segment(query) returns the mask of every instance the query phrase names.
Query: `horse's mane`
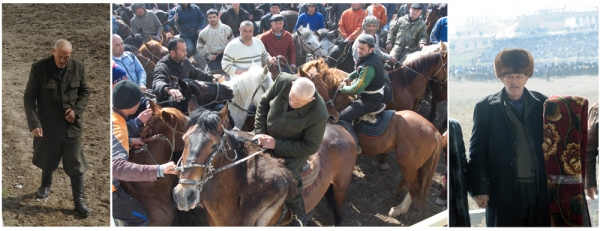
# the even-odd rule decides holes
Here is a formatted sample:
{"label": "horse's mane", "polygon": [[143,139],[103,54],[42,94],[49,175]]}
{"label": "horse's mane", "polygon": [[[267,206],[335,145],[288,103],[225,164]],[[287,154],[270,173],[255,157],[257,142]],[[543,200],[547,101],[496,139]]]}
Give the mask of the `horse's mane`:
{"label": "horse's mane", "polygon": [[137,55],[141,54],[140,53],[139,49],[132,45],[128,44],[124,44],[124,49],[125,51],[129,51],[133,53],[133,54],[137,56]]}
{"label": "horse's mane", "polygon": [[[418,72],[422,72],[425,70],[430,69],[434,65],[441,61],[443,55],[440,51],[435,53],[428,53],[423,55],[416,59],[410,60],[410,62],[404,62],[403,65],[409,67],[414,70]],[[389,72],[390,78],[397,78],[402,86],[405,86],[413,82],[417,75],[417,74],[410,70],[406,68],[401,67],[396,69]]]}
{"label": "horse's mane", "polygon": [[440,51],[440,46],[436,44],[433,45],[425,46],[419,51],[414,52],[407,55],[405,60],[403,61],[403,65],[406,65],[411,62],[421,57],[422,56]]}
{"label": "horse's mane", "polygon": [[322,41],[324,39],[331,40],[331,37],[328,30],[326,28],[322,28],[318,30],[317,30],[316,34],[317,34],[319,42],[320,41]]}
{"label": "horse's mane", "polygon": [[[262,83],[262,76],[263,68],[255,64],[250,67],[249,70],[240,75],[233,78],[229,81],[223,82],[223,84],[231,88],[236,95],[244,96],[248,96],[252,95],[257,86]],[[266,83],[272,82],[272,77],[270,72],[267,72],[267,78]]]}
{"label": "horse's mane", "polygon": [[[154,124],[154,122],[158,120],[162,120],[162,113],[154,113],[152,117],[142,128],[139,135],[140,138],[146,138],[150,136],[151,129]],[[183,113],[176,109],[175,108],[165,107],[166,108],[162,108],[162,112],[165,112],[173,116],[176,122],[176,127],[180,128],[187,125],[183,123],[179,123],[179,121],[186,121],[187,119]]]}

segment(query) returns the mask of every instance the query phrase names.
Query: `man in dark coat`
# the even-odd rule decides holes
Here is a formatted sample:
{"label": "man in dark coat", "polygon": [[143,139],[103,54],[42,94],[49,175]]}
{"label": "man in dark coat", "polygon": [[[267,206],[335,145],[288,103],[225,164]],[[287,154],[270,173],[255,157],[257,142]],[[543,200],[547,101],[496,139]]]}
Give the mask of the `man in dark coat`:
{"label": "man in dark coat", "polygon": [[40,199],[48,196],[51,188],[53,171],[57,169],[62,158],[64,172],[70,177],[75,210],[85,217],[90,216],[90,211],[85,204],[83,180],[83,174],[88,169],[82,149],[81,137],[83,121],[82,117],[90,96],[86,82],[84,65],[81,61],[71,58],[72,46],[69,41],[61,39],[56,42],[52,51],[52,55],[34,63],[31,69],[24,96],[24,105],[29,129],[34,136],[33,147],[34,147],[33,164],[42,170],[42,183],[36,195]]}
{"label": "man in dark coat", "polygon": [[470,161],[468,165],[468,173],[471,192],[480,208],[486,208],[486,222],[488,227],[503,226],[550,226],[550,214],[543,153],[542,149],[543,137],[543,104],[548,97],[540,93],[526,89],[525,85],[533,73],[534,67],[534,61],[530,53],[522,49],[505,49],[496,56],[494,69],[497,77],[501,80],[505,87],[498,93],[485,97],[476,104],[473,118],[474,122],[470,144]]}
{"label": "man in dark coat", "polygon": [[[213,82],[213,76],[204,72],[200,69],[194,67],[186,57],[186,45],[184,40],[180,38],[172,38],[167,45],[169,51],[169,55],[167,55],[157,62],[154,72],[154,77],[152,87],[158,102],[166,101],[170,98],[179,99],[183,97],[177,83],[177,79],[184,79],[188,78],[201,81]],[[171,104],[171,106],[185,112],[187,111],[187,104],[180,102],[175,102]]]}
{"label": "man in dark coat", "polygon": [[232,30],[234,37],[239,37],[240,35],[240,25],[243,21],[250,20],[250,13],[245,10],[240,8],[240,3],[232,3],[230,8],[229,8],[220,15],[220,19],[222,23],[229,26]]}
{"label": "man in dark coat", "polygon": [[298,190],[295,195],[288,195],[286,202],[296,219],[293,220],[292,225],[299,225],[299,221],[304,223],[305,211],[302,195],[303,184],[301,178],[301,171],[309,156],[317,152],[321,144],[325,132],[328,114],[324,101],[315,90],[315,86],[310,80],[285,73],[281,73],[270,89],[265,92],[261,99],[256,112],[255,131],[256,136],[252,139],[258,139],[258,144],[267,149],[273,149],[275,157],[284,158],[286,167],[290,170],[296,181]]}
{"label": "man in dark coat", "polygon": [[448,193],[449,197],[448,209],[449,213],[449,227],[471,227],[468,203],[468,197],[467,166],[467,162],[465,150],[465,146],[463,140],[462,130],[459,122],[451,118],[449,121],[449,164],[450,168],[448,181],[449,189]]}

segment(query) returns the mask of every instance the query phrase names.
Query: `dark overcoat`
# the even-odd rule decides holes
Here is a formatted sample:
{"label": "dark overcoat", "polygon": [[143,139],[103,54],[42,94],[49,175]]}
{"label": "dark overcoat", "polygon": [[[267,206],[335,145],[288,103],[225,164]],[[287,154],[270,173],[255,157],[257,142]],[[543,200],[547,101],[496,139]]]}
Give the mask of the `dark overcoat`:
{"label": "dark overcoat", "polygon": [[471,227],[468,203],[467,161],[461,126],[456,120],[450,118],[449,123],[449,165],[450,167],[448,183],[449,205],[448,204],[449,218],[449,227]]}
{"label": "dark overcoat", "polygon": [[[488,227],[503,226],[518,226],[517,209],[518,198],[517,193],[517,163],[515,134],[511,134],[509,126],[514,126],[507,116],[509,104],[506,92],[503,88],[500,92],[486,97],[476,104],[473,117],[473,128],[470,142],[468,170],[469,182],[472,196],[489,194],[489,200],[486,212],[486,222]],[[529,113],[524,115],[526,130],[533,132],[532,136],[535,147],[534,160],[537,165],[537,195],[540,200],[541,211],[548,214],[542,222],[550,227],[548,194],[546,180],[544,159],[542,147],[543,139],[543,104],[548,97],[535,91],[530,91],[525,88],[523,94],[528,102],[532,102],[531,108],[524,107],[524,111]]]}
{"label": "dark overcoat", "polygon": [[[82,133],[83,115],[89,99],[90,93],[87,86],[83,62],[79,61],[74,58],[69,58],[63,78],[58,73],[52,55],[36,62],[32,65],[24,96],[24,105],[28,126],[30,131],[41,126],[43,130],[43,137],[39,138],[35,137],[33,141],[38,140],[54,142],[66,142],[75,138],[80,138]],[[65,118],[65,111],[70,107],[76,114],[76,120],[72,123],[67,122]],[[83,152],[75,150],[71,152],[62,153],[62,155],[77,155],[76,159],[83,160]],[[42,153],[34,151],[34,160],[47,158],[39,158]],[[77,167],[79,172],[85,171],[86,167],[83,165]],[[56,153],[56,155],[61,155],[61,153]]]}

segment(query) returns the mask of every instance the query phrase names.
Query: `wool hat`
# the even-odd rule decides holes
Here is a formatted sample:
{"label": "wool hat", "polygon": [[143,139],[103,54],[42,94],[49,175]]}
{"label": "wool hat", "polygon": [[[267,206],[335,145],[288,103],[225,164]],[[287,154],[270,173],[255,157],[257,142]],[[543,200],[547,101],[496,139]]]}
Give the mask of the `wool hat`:
{"label": "wool hat", "polygon": [[375,46],[375,40],[373,36],[368,34],[361,34],[357,37],[357,41],[369,44],[373,46]]}
{"label": "wool hat", "polygon": [[270,21],[280,21],[284,20],[284,17],[280,14],[274,14],[276,15],[272,15],[270,18]]}
{"label": "wool hat", "polygon": [[423,7],[424,6],[420,3],[412,3],[411,6],[411,8],[422,9]]}
{"label": "wool hat", "polygon": [[277,7],[281,8],[281,4],[277,3],[270,3],[269,8],[275,6],[279,6]]}
{"label": "wool hat", "polygon": [[494,66],[495,73],[497,78],[499,78],[505,75],[519,73],[524,74],[530,77],[533,75],[534,65],[534,61],[532,55],[527,51],[523,49],[519,48],[508,48],[510,49],[505,49],[498,53],[495,59]]}
{"label": "wool hat", "polygon": [[111,61],[112,63],[112,84],[114,84],[127,78],[128,77],[126,71],[121,67],[117,64]]}
{"label": "wool hat", "polygon": [[139,8],[145,8],[145,7],[144,3],[133,3],[131,6],[131,10],[134,11],[138,9]]}
{"label": "wool hat", "polygon": [[132,108],[139,103],[142,97],[142,93],[140,87],[135,84],[134,82],[130,81],[121,81],[115,85],[112,96],[113,106],[118,109],[128,109]]}

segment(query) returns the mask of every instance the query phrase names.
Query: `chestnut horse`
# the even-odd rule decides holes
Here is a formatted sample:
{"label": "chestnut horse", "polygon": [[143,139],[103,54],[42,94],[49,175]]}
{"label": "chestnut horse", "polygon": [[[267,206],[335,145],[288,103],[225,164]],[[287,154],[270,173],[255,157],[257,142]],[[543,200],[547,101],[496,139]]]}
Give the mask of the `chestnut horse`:
{"label": "chestnut horse", "polygon": [[[404,177],[398,184],[399,191],[404,191],[407,187],[409,192],[405,197],[402,203],[396,207],[392,207],[389,213],[390,216],[397,216],[406,213],[414,197],[421,209],[425,204],[436,168],[442,151],[442,137],[433,125],[429,121],[413,111],[404,110],[406,111],[396,111],[387,128],[379,137],[372,137],[357,133],[359,143],[362,149],[362,154],[367,156],[395,151],[397,162]],[[318,71],[318,77],[311,78],[317,89],[327,88],[327,93],[319,92],[321,94],[327,94],[333,98],[338,87],[343,80],[335,77],[335,69],[325,69],[317,70],[313,67],[308,72]],[[339,108],[343,109],[350,104],[352,100],[346,96],[341,96],[338,94],[334,100],[334,104],[342,104]],[[339,119],[339,113],[331,115]],[[304,71],[302,69],[299,74],[304,75]]]}
{"label": "chestnut horse", "polygon": [[[173,152],[182,152],[185,144],[182,137],[186,130],[187,119],[181,112],[173,108],[162,108],[150,100],[150,107],[153,111],[153,116],[144,126],[141,130],[140,137],[148,146],[136,151],[130,151],[129,161],[135,163],[140,164],[155,165],[162,164],[172,161]],[[121,186],[144,206],[148,213],[148,226],[171,226],[175,213],[175,211],[170,194],[174,183],[175,175],[167,175],[153,182],[130,182],[120,181]]]}
{"label": "chestnut horse", "polygon": [[[288,194],[296,193],[295,182],[287,169],[283,166],[283,160],[274,158],[262,149],[252,143],[250,135],[244,132],[225,129],[229,122],[226,115],[227,106],[218,114],[200,109],[190,112],[190,127],[184,137],[186,143],[182,159],[178,162],[181,180],[172,192],[179,209],[186,211],[198,205],[207,209],[209,226],[263,226],[284,225],[290,222],[291,217],[283,205]],[[310,156],[309,161],[314,168],[321,168],[311,185],[305,184],[302,194],[307,212],[313,210],[324,195],[334,214],[335,225],[342,225],[344,203],[356,160],[356,145],[348,132],[339,125],[327,125],[322,143],[316,155]],[[188,106],[193,110],[195,106]]]}
{"label": "chestnut horse", "polygon": [[166,55],[168,54],[168,52],[167,48],[163,47],[160,42],[160,41],[153,40],[149,37],[147,42],[143,42],[145,43],[139,49],[142,55],[152,60],[152,62],[156,63],[162,58]]}

